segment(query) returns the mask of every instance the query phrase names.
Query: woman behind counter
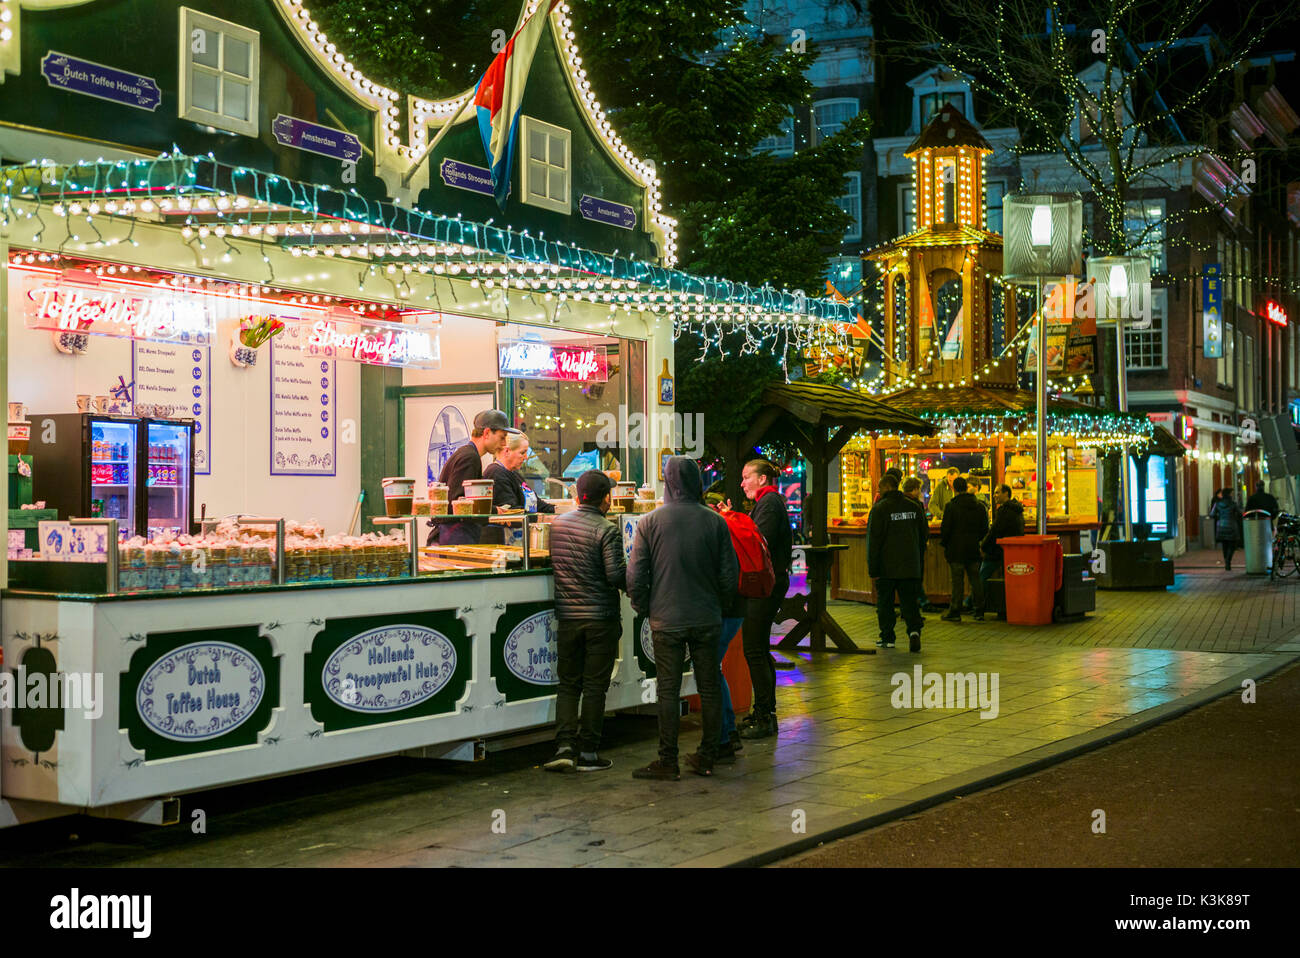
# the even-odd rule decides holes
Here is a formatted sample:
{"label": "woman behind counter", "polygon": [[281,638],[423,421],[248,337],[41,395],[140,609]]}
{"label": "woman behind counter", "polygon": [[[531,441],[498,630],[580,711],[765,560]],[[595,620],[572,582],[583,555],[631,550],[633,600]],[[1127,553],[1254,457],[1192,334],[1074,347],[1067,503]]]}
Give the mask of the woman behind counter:
{"label": "woman behind counter", "polygon": [[[508,436],[504,447],[497,455],[497,459],[483,470],[483,478],[493,480],[493,504],[495,512],[522,510],[530,512],[555,513],[554,506],[539,497],[525,485],[519,470],[530,455],[530,440],[526,434],[520,433]],[[505,543],[505,526],[489,525],[484,531],[483,542],[498,544]]]}

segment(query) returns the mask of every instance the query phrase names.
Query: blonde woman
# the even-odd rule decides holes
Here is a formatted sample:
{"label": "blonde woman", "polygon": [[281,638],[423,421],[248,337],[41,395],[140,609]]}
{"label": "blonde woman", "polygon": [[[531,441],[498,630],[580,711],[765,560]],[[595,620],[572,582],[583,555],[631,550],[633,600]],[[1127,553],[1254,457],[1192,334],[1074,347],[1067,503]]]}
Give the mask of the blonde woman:
{"label": "blonde woman", "polygon": [[[493,504],[497,512],[522,509],[529,512],[554,513],[554,506],[537,496],[525,485],[519,470],[530,455],[530,439],[525,433],[508,436],[503,448],[496,455],[497,459],[483,470],[483,478],[493,480]],[[489,526],[484,532],[484,542],[505,542],[504,526]]]}

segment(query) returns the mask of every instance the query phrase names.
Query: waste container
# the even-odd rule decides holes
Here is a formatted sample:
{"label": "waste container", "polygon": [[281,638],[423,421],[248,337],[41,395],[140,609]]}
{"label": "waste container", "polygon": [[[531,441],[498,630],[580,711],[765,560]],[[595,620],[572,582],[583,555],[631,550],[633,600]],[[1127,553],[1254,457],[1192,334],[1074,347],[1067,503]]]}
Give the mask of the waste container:
{"label": "waste container", "polygon": [[1248,575],[1266,575],[1271,567],[1272,527],[1272,515],[1264,510],[1250,510],[1244,514],[1242,522],[1245,558],[1245,570]]}
{"label": "waste container", "polygon": [[1032,625],[1051,624],[1056,591],[1061,587],[1063,568],[1062,549],[1059,537],[1052,535],[1027,535],[997,539],[997,544],[1003,548],[1005,589],[1006,618],[1009,624]]}

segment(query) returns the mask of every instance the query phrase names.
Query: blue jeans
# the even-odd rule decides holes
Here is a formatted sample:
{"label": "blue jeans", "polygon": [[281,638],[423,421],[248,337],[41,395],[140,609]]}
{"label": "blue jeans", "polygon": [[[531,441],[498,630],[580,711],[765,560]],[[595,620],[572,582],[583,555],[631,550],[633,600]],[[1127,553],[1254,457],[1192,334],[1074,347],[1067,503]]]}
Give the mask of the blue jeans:
{"label": "blue jeans", "polygon": [[718,650],[719,674],[721,690],[722,716],[722,724],[719,745],[726,744],[735,733],[736,729],[734,710],[727,682],[721,671],[721,662],[727,653],[730,643],[740,629],[744,619],[741,617],[723,618]]}

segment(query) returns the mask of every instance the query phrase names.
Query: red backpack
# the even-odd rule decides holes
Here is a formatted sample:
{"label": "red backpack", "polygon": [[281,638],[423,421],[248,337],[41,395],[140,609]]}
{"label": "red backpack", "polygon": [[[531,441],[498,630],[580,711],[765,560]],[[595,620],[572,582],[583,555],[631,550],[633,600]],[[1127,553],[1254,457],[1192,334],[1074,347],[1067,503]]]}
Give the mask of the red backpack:
{"label": "red backpack", "polygon": [[765,598],[769,596],[775,584],[775,574],[766,541],[754,522],[749,516],[737,511],[729,511],[722,514],[727,523],[739,563],[740,571],[738,592],[742,597]]}

